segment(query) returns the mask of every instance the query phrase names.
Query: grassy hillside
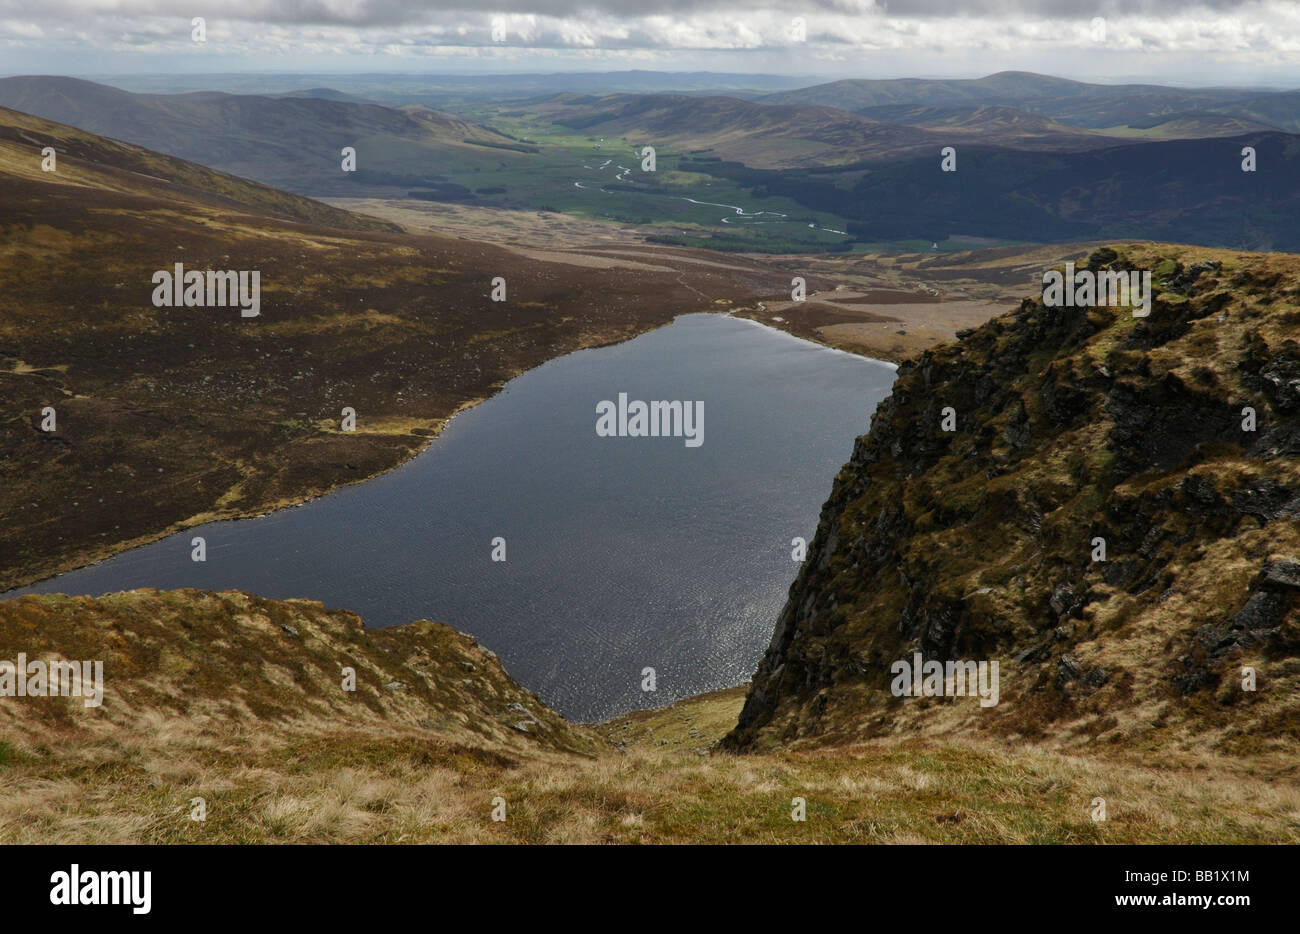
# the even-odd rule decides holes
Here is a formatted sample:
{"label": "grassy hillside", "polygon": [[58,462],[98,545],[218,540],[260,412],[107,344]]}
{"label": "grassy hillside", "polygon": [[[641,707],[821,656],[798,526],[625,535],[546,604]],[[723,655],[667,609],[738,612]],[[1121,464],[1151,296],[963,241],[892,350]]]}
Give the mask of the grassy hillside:
{"label": "grassy hillside", "polygon": [[614,95],[596,98],[569,96],[540,111],[559,125],[589,134],[608,136],[632,136],[660,146],[671,146],[682,149],[709,148],[721,157],[764,168],[794,168],[859,161],[877,156],[885,158],[935,148],[936,140],[923,130],[882,123],[825,107],[766,106],[726,97],[691,97],[676,95]]}
{"label": "grassy hillside", "polygon": [[[863,115],[883,122],[956,131],[987,131],[995,127],[1017,131],[1030,137],[1052,133],[1071,133],[1070,128],[1049,119],[1022,109],[993,105],[949,105],[945,106],[910,104],[876,106],[858,111]],[[1088,134],[1077,134],[1083,138]]]}
{"label": "grassy hillside", "polygon": [[1208,112],[1165,113],[1136,120],[1132,123],[1086,130],[1071,127],[1044,115],[1016,107],[993,105],[929,105],[897,104],[861,109],[857,112],[872,119],[988,138],[996,136],[1021,148],[1101,148],[1107,145],[1105,137],[1133,139],[1195,139],[1230,136],[1272,131],[1277,127],[1244,117]]}
{"label": "grassy hillside", "polygon": [[1038,149],[1085,149],[1106,145],[1106,139],[1008,108],[979,108],[973,113],[936,112],[925,118],[892,111],[876,120],[829,106],[755,103],[728,97],[690,97],[675,95],[611,95],[597,98],[570,96],[536,107],[539,114],[571,129],[611,136],[631,136],[657,145],[708,151],[715,157],[757,168],[786,169],[872,164],[934,153],[957,140],[976,140],[982,144]]}
{"label": "grassy hillside", "polygon": [[[0,150],[4,155],[3,174],[6,184],[2,203],[6,225],[22,221],[37,211],[29,199],[39,193],[52,198],[50,214],[56,217],[89,191],[124,200],[145,193],[158,200],[191,205],[209,212],[250,212],[277,220],[290,220],[355,231],[396,231],[399,227],[328,206],[323,203],[195,164],[12,110],[0,107]],[[44,172],[42,150],[49,146],[56,150],[57,171]]]}
{"label": "grassy hillside", "polygon": [[[104,704],[88,710],[78,698],[7,698],[0,706],[0,841],[7,843],[418,843],[445,842],[583,843],[820,842],[905,843],[1297,842],[1300,800],[1278,763],[1196,760],[1174,753],[1126,759],[1121,750],[1087,757],[963,738],[866,743],[834,749],[737,756],[711,751],[735,718],[742,693],[728,690],[588,727],[567,724],[505,675],[496,659],[465,636],[432,622],[365,632],[357,616],[308,601],[270,601],[240,593],[137,591],[93,600],[44,595],[0,603],[0,659],[61,657],[104,661]],[[1097,824],[1088,815],[1094,795],[1108,796],[1109,819]],[[806,799],[807,821],[790,820],[794,797]],[[342,690],[343,667],[357,670],[357,691]],[[206,820],[192,820],[196,798],[203,798]],[[498,798],[505,801],[505,821],[491,819]]]}
{"label": "grassy hillside", "polygon": [[1245,117],[1206,112],[1188,112],[1147,117],[1127,124],[1101,128],[1100,132],[1113,137],[1129,139],[1196,139],[1216,137],[1233,137],[1269,131],[1275,128],[1264,123]]}
{"label": "grassy hillside", "polygon": [[[396,108],[332,97],[235,95],[208,91],[179,94],[138,94],[78,79],[54,76],[20,76],[0,79],[0,105],[290,190],[318,194],[364,194],[375,188],[404,193],[409,189],[443,184],[448,165],[492,166],[531,153],[535,149],[492,130],[419,105]],[[356,173],[343,172],[341,149],[348,145],[357,151]]]}
{"label": "grassy hillside", "polygon": [[[1262,251],[1300,249],[1300,228],[1295,207],[1300,198],[1300,137],[1281,133],[1262,133],[1208,140],[1152,140],[1136,144],[1112,139],[1109,148],[1086,151],[1031,152],[957,144],[957,171],[943,174],[937,155],[896,161],[864,171],[804,172],[758,170],[738,163],[682,160],[682,170],[708,173],[751,190],[793,199],[812,210],[833,210],[851,219],[845,229],[859,240],[943,239],[953,234],[1034,242],[1117,239],[1150,239]],[[1241,172],[1242,148],[1256,149],[1258,171]]]}

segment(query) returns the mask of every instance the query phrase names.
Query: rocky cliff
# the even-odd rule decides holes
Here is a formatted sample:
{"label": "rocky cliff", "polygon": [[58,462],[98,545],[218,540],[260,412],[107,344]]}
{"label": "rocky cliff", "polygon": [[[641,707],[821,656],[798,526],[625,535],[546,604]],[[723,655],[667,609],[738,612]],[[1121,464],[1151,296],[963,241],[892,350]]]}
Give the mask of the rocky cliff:
{"label": "rocky cliff", "polygon": [[[1177,734],[1231,753],[1300,739],[1300,386],[1300,258],[1154,245],[1099,249],[1080,262],[1081,270],[1151,270],[1155,297],[1149,317],[1137,319],[1128,308],[1047,308],[1036,298],[900,368],[897,382],[839,474],[739,719],[724,745],[734,750],[835,743],[908,732],[983,730],[1076,743],[1160,743]],[[891,688],[890,664],[919,652],[927,660],[998,661],[1000,702],[985,708],[972,697],[897,697]]]}

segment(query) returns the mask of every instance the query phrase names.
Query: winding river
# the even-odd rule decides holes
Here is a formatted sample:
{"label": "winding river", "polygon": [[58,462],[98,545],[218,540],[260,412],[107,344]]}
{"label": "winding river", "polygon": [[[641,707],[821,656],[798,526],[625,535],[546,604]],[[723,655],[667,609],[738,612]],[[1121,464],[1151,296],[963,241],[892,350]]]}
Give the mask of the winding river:
{"label": "winding river", "polygon": [[[750,212],[739,206],[724,203],[706,202],[683,196],[667,195],[671,199],[684,201],[701,206],[713,206],[727,209],[732,212],[732,217],[722,216],[718,221],[723,224],[731,224],[735,222],[750,224],[781,224],[798,222],[789,220],[786,214],[778,212],[762,211]],[[600,185],[596,186],[588,185],[579,180],[574,180],[574,186],[583,190],[592,190],[607,194],[617,194]],[[806,227],[846,236],[850,236],[847,232],[810,223]],[[632,170],[618,164],[614,181],[623,181]],[[593,171],[604,171],[613,161],[612,157],[597,167],[583,165],[583,168]],[[767,216],[778,218],[775,220],[761,220]]]}

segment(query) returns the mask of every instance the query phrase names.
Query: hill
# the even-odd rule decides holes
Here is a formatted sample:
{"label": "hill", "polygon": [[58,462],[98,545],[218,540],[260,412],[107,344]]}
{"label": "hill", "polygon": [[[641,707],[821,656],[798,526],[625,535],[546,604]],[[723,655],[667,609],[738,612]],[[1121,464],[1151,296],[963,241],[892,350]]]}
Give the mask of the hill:
{"label": "hill", "polygon": [[1135,121],[1127,125],[1104,128],[1100,131],[1112,136],[1132,138],[1196,139],[1239,136],[1246,134],[1272,131],[1277,128],[1249,118],[1209,112],[1185,112],[1187,113],[1164,114]]}
{"label": "hill", "polygon": [[[6,160],[2,173],[8,185],[3,203],[9,221],[32,212],[31,205],[20,206],[23,195],[48,192],[58,206],[51,208],[56,215],[64,202],[89,188],[122,199],[150,189],[160,201],[193,202],[209,211],[249,211],[275,220],[313,223],[353,231],[397,231],[399,227],[241,178],[17,112],[0,108],[0,144]],[[56,150],[56,171],[46,172],[42,170],[42,150],[49,145]]]}
{"label": "hill", "polygon": [[[489,165],[530,152],[532,148],[490,129],[420,106],[395,109],[316,90],[289,96],[240,95],[206,91],[177,94],[139,94],[73,78],[50,76],[23,76],[0,79],[0,105],[283,188],[306,193],[360,194],[375,188],[401,190],[442,184],[442,167],[451,161]],[[357,150],[357,172],[343,173],[341,149],[350,146]]]}
{"label": "hill", "polygon": [[833,108],[760,105],[728,97],[648,94],[593,97],[561,96],[537,112],[564,127],[594,135],[631,136],[666,147],[715,150],[719,156],[752,165],[776,168],[804,167],[891,156],[934,148],[936,140],[924,131],[868,120]]}
{"label": "hill", "polygon": [[[1275,781],[1287,771],[1249,760],[1099,754],[1085,757],[1045,749],[960,739],[905,739],[828,749],[736,756],[710,751],[734,721],[742,697],[734,688],[588,726],[567,723],[507,675],[490,652],[447,627],[427,621],[367,631],[355,615],[305,600],[273,601],[238,592],[143,590],[93,599],[43,596],[0,602],[0,661],[102,660],[102,704],[87,708],[82,697],[5,697],[0,709],[0,840],[6,843],[927,843],[1296,842],[1293,799]],[[1090,801],[1101,791],[1111,798],[1108,822],[1090,820]],[[791,798],[806,799],[807,821],[791,821]],[[355,671],[355,691],[344,690],[345,667]]]}
{"label": "hill", "polygon": [[[957,172],[941,173],[937,155],[895,161],[866,171],[816,172],[764,171],[732,163],[683,160],[681,167],[722,177],[756,191],[789,197],[809,208],[834,211],[851,220],[846,229],[860,240],[941,239],[953,234],[1019,241],[1042,242],[1137,238],[1262,250],[1300,250],[1300,222],[1296,221],[1300,190],[1298,137],[1281,133],[1259,133],[1227,138],[1119,143],[1098,150],[1040,152],[958,146]],[[1249,145],[1256,150],[1258,172],[1241,172],[1242,150]]]}
{"label": "hill", "polygon": [[1182,88],[1135,84],[1112,85],[1088,83],[1024,72],[1003,72],[977,79],[898,79],[878,80],[850,79],[765,95],[757,99],[768,104],[829,106],[870,115],[874,109],[890,106],[1007,106],[1023,109],[1075,127],[1093,129],[1132,124],[1188,112],[1211,112],[1278,129],[1300,132],[1300,114],[1295,107],[1296,92],[1271,92],[1226,88]]}
{"label": "hill", "polygon": [[[996,245],[1116,239],[1147,239],[1253,250],[1300,250],[1296,203],[1300,196],[1297,136],[1263,128],[1258,121],[1205,111],[1180,111],[1085,131],[1021,106],[997,104],[926,105],[894,104],[866,108],[872,119],[832,107],[747,102],[729,98],[662,95],[563,96],[536,106],[536,115],[591,137],[621,137],[635,149],[649,143],[678,154],[667,173],[650,182],[637,175],[617,189],[624,195],[687,178],[704,190],[703,176],[747,192],[749,203],[775,197],[844,220],[822,222],[861,243],[915,249],[917,244],[974,238]],[[940,171],[940,154],[950,145],[958,151],[955,172]],[[1244,148],[1256,150],[1256,171],[1241,171]]]}
{"label": "hill", "polygon": [[[1284,113],[1286,95],[1193,92],[1144,86],[1113,88],[1014,73],[971,82],[891,81],[872,101],[911,96],[943,103],[887,103],[846,110],[771,96],[755,102],[714,95],[656,94],[560,95],[487,111],[514,135],[416,104],[386,107],[317,87],[271,97],[226,93],[138,94],[75,79],[36,76],[0,79],[0,104],[81,126],[294,192],[338,198],[414,198],[431,202],[566,211],[652,228],[661,242],[800,251],[850,248],[851,242],[907,248],[956,236],[1012,243],[1144,238],[1246,249],[1293,249],[1298,241],[1294,137],[1265,128]],[[660,175],[630,178],[585,159],[593,152],[618,153],[593,141],[598,136],[657,146],[665,159]],[[795,219],[801,207],[811,212],[790,224],[722,225],[698,205],[770,199],[767,208]],[[938,153],[949,145],[963,147],[959,180],[976,175],[975,183],[936,183]],[[1256,145],[1261,155],[1258,174],[1222,171],[1231,146]],[[1052,109],[1059,101],[1094,110],[1085,118]],[[356,172],[342,171],[341,149],[356,149]],[[1226,100],[1241,111],[1215,109]]]}
{"label": "hill", "polygon": [[876,119],[828,106],[758,103],[716,96],[653,95],[612,95],[598,98],[562,96],[536,108],[539,114],[572,129],[612,136],[626,136],[686,150],[708,150],[712,156],[758,168],[788,169],[877,163],[936,153],[954,140],[948,129],[959,129],[966,137],[987,145],[1070,150],[1108,145],[1108,140],[1026,114],[1013,118],[1011,109],[979,109],[974,113],[936,113],[919,120]]}
{"label": "hill", "polygon": [[761,98],[765,103],[802,105],[813,104],[850,110],[891,105],[926,105],[1015,104],[1037,98],[1075,97],[1086,93],[1092,86],[1082,82],[1031,73],[1009,71],[974,79],[847,79],[791,90],[774,92]]}
{"label": "hill", "polygon": [[977,130],[998,127],[1033,135],[1050,133],[1071,132],[1068,128],[1040,115],[1014,107],[991,105],[945,105],[894,104],[868,108],[856,112],[873,119],[884,122],[914,126],[955,130]]}
{"label": "hill", "polygon": [[[1225,755],[1292,754],[1300,733],[1300,431],[1300,264],[1295,257],[1135,245],[1095,251],[1079,268],[1152,271],[1158,294],[1147,320],[1115,308],[1045,308],[1037,298],[900,367],[897,382],[839,476],[727,747],[738,750],[855,742],[871,737],[951,733],[997,735],[1024,742],[1048,737],[1067,746],[1159,750],[1174,746]],[[968,697],[905,698],[893,690],[891,665],[916,653],[928,660],[995,660],[1001,665],[1000,702],[985,708]],[[1243,691],[1243,666],[1255,670],[1259,686]],[[940,424],[949,406],[956,420],[954,432]]]}
{"label": "hill", "polygon": [[887,122],[955,132],[979,133],[988,138],[999,138],[1014,142],[1018,148],[1041,147],[1063,149],[1071,138],[1077,148],[1103,148],[1108,145],[1107,136],[1137,139],[1200,139],[1272,131],[1278,128],[1251,119],[1210,112],[1190,112],[1147,117],[1131,124],[1086,131],[1071,127],[1046,116],[1016,107],[998,105],[936,106],[900,104],[859,109],[858,113],[869,118]]}

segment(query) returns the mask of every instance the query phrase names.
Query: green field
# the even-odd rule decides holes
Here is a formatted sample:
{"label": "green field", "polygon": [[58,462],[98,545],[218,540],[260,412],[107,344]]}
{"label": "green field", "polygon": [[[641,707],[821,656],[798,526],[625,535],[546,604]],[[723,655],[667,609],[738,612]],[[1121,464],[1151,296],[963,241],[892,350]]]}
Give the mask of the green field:
{"label": "green field", "polygon": [[[495,114],[473,115],[496,128],[538,147],[536,154],[485,150],[439,167],[441,177],[474,193],[474,204],[548,211],[605,222],[642,227],[659,242],[704,245],[714,249],[771,252],[824,252],[850,249],[851,238],[843,233],[845,219],[823,212],[811,210],[783,197],[760,197],[726,180],[678,168],[684,153],[658,148],[655,173],[641,171],[641,157],[627,138],[603,140],[556,126],[521,122]],[[738,206],[753,217],[741,216],[721,204]],[[620,165],[631,170],[618,178]]]}

